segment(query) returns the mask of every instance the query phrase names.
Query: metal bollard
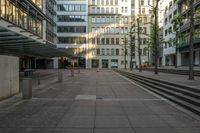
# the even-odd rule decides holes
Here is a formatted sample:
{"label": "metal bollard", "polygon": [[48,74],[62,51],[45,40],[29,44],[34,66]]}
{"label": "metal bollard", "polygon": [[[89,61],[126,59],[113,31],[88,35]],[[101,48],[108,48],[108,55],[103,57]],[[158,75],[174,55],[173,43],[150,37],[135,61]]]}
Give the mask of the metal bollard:
{"label": "metal bollard", "polygon": [[23,78],[22,81],[22,95],[23,99],[28,99],[32,98],[32,79],[30,78]]}
{"label": "metal bollard", "polygon": [[71,77],[74,77],[74,70],[75,69],[71,68]]}
{"label": "metal bollard", "polygon": [[62,71],[59,71],[58,74],[58,82],[60,82],[60,84],[63,80],[63,75]]}

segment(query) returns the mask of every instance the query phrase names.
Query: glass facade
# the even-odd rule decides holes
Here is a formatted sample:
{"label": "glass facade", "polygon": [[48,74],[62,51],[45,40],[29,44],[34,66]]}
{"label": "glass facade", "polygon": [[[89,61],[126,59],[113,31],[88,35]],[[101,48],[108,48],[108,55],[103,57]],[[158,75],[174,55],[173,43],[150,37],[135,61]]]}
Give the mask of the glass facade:
{"label": "glass facade", "polygon": [[33,15],[29,14],[21,8],[16,6],[16,5],[9,0],[1,0],[1,17],[7,21],[8,21],[16,25],[33,33],[41,37],[42,37],[43,26],[42,21],[43,20],[38,19]]}
{"label": "glass facade", "polygon": [[57,21],[60,22],[86,22],[86,15],[58,15],[57,17]]}
{"label": "glass facade", "polygon": [[43,0],[32,0],[32,1],[35,5],[41,9],[43,8]]}
{"label": "glass facade", "polygon": [[57,32],[60,33],[86,33],[86,26],[58,26],[57,28]]}
{"label": "glass facade", "polygon": [[86,37],[58,37],[58,43],[64,44],[62,43],[69,44],[85,44],[86,42]]}
{"label": "glass facade", "polygon": [[58,4],[57,7],[57,11],[61,11],[74,12],[85,12],[86,10],[86,4]]}

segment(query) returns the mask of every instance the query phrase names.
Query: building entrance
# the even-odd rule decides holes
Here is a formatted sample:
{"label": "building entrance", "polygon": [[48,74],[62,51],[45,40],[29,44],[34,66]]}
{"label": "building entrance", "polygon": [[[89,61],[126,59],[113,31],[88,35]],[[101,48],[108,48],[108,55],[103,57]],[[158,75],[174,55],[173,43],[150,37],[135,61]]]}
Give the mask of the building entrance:
{"label": "building entrance", "polygon": [[108,60],[102,60],[102,68],[108,68],[109,63]]}

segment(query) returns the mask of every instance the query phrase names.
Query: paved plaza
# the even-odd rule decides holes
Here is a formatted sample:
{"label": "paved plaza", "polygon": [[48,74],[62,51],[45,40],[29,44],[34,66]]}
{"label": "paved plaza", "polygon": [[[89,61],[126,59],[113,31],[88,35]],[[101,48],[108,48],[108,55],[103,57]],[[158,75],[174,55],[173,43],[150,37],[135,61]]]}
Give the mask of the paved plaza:
{"label": "paved plaza", "polygon": [[21,100],[21,94],[0,102],[0,133],[200,133],[200,121],[181,111],[169,104],[163,99],[153,95],[139,86],[120,76],[111,70],[101,70],[98,72],[95,70],[82,70],[80,74],[76,74],[71,78],[69,72],[64,72],[64,80],[62,83],[58,83],[53,80],[49,84],[42,87],[35,87],[33,93],[35,94],[31,100]]}

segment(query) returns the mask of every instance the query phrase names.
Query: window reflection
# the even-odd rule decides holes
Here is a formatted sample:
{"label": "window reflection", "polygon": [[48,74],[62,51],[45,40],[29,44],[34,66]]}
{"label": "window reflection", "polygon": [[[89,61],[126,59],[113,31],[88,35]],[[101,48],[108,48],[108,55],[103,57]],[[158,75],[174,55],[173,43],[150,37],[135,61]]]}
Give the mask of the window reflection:
{"label": "window reflection", "polygon": [[26,12],[19,8],[14,5],[11,1],[7,0],[1,0],[1,17],[10,22],[14,24],[19,26],[20,27],[28,30],[36,34],[37,35],[42,37],[42,28],[43,30],[42,20],[37,19],[34,15],[28,15]]}

